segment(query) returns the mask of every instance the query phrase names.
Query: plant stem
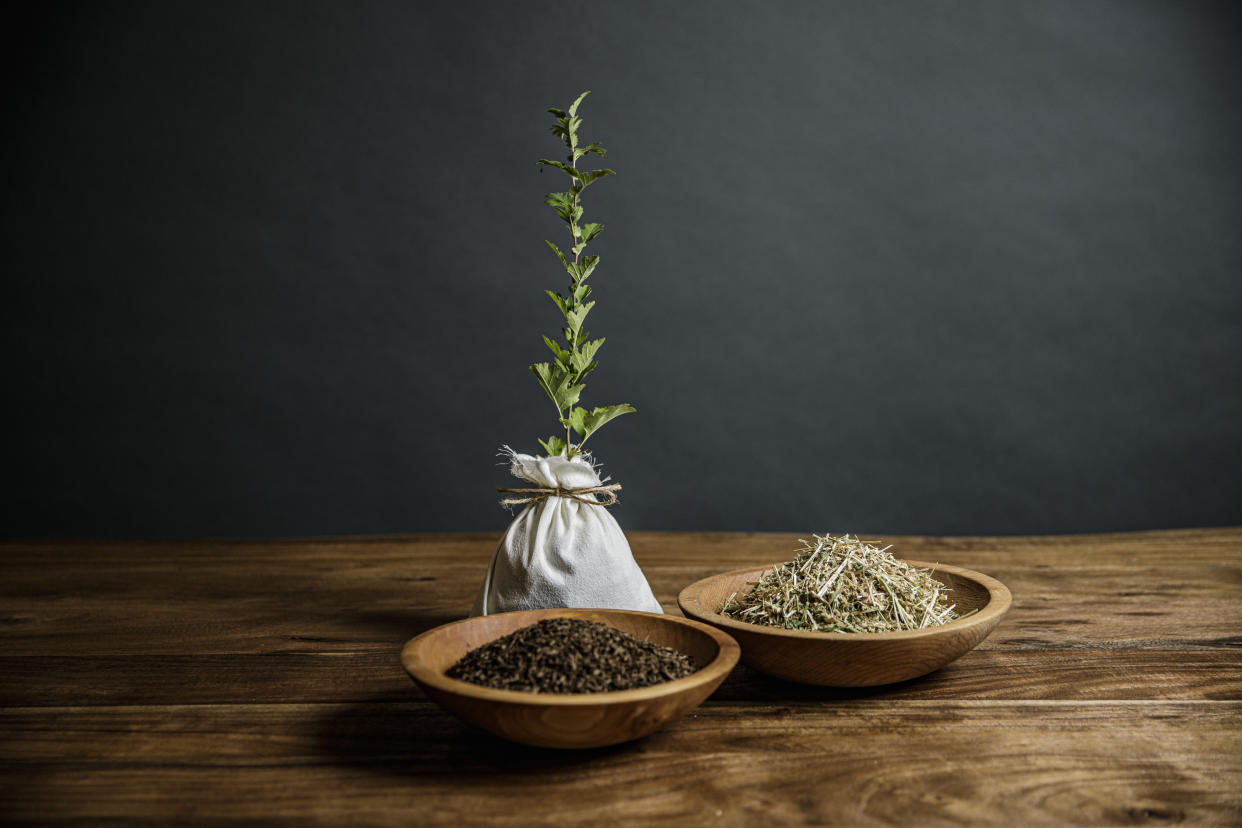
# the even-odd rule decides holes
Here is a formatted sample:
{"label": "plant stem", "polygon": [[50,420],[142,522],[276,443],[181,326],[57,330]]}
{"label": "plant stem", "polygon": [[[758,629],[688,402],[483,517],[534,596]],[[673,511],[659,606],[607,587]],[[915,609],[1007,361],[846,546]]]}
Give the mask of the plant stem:
{"label": "plant stem", "polygon": [[[566,425],[566,455],[572,457],[572,430],[568,422],[572,406],[565,411]],[[571,175],[571,188],[574,193],[572,217],[579,207],[580,190],[578,186],[578,180]],[[571,310],[577,310],[579,303],[576,290],[577,283],[571,280],[570,294]],[[569,329],[568,343],[571,351],[576,353],[578,334]],[[576,228],[576,218],[570,224],[572,244],[573,248],[577,248],[579,243]],[[576,169],[575,147],[571,141],[569,160],[571,168]],[[574,264],[577,265],[582,251],[578,249],[574,254]]]}

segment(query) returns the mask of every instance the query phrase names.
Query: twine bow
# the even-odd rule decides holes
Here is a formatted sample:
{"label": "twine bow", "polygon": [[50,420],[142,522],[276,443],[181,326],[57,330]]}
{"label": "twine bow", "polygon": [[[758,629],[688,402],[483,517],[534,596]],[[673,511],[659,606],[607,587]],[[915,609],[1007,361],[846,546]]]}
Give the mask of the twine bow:
{"label": "twine bow", "polygon": [[[551,497],[562,497],[575,500],[588,505],[610,506],[617,501],[616,492],[622,488],[620,484],[612,484],[579,488],[497,488],[497,492],[521,494],[525,497],[501,499],[500,505],[505,508],[532,503]],[[595,494],[603,495],[605,499],[600,501],[594,497]]]}

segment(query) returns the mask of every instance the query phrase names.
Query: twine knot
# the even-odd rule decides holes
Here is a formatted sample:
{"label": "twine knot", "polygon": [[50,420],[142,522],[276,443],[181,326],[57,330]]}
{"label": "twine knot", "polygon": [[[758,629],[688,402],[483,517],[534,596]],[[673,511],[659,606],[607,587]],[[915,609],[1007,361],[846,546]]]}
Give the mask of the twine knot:
{"label": "twine knot", "polygon": [[[545,487],[527,488],[497,488],[497,492],[520,494],[524,497],[502,499],[500,505],[505,508],[532,503],[551,497],[563,497],[589,505],[608,506],[613,505],[617,500],[616,492],[622,488],[620,484],[612,484],[578,488]],[[601,495],[606,499],[600,500],[595,498],[594,495]]]}

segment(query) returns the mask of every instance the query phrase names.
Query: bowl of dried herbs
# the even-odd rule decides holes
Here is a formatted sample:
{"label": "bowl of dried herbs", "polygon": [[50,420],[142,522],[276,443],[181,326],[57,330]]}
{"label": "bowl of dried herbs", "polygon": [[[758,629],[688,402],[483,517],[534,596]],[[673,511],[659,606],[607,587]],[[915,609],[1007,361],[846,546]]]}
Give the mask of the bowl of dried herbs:
{"label": "bowl of dried herbs", "polygon": [[639,739],[683,717],[712,693],[735,666],[740,647],[730,635],[710,625],[683,618],[636,611],[601,609],[541,609],[476,616],[432,629],[406,642],[400,658],[406,671],[427,696],[464,721],[511,741],[552,748],[591,748]]}
{"label": "bowl of dried herbs", "polygon": [[891,551],[852,537],[824,535],[805,542],[792,560],[778,565],[742,569],[706,578],[683,589],[677,601],[686,615],[730,633],[741,646],[741,661],[761,672],[796,682],[829,686],[872,686],[909,680],[937,670],[974,648],[993,631],[1012,603],[1009,589],[992,577],[960,567],[899,559]]}

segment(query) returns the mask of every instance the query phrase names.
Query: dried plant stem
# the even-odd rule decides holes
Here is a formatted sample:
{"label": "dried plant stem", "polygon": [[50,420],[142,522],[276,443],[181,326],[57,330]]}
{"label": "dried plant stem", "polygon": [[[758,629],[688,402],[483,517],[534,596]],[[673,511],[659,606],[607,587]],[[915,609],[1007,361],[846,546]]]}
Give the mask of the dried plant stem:
{"label": "dried plant stem", "polygon": [[932,577],[931,571],[918,569],[896,559],[887,548],[881,549],[847,536],[814,536],[814,542],[802,541],[804,546],[793,560],[764,573],[745,596],[731,595],[720,609],[722,614],[741,621],[787,629],[825,632],[868,633],[918,629],[944,624],[959,617],[954,605],[948,604],[945,596],[950,590]]}

